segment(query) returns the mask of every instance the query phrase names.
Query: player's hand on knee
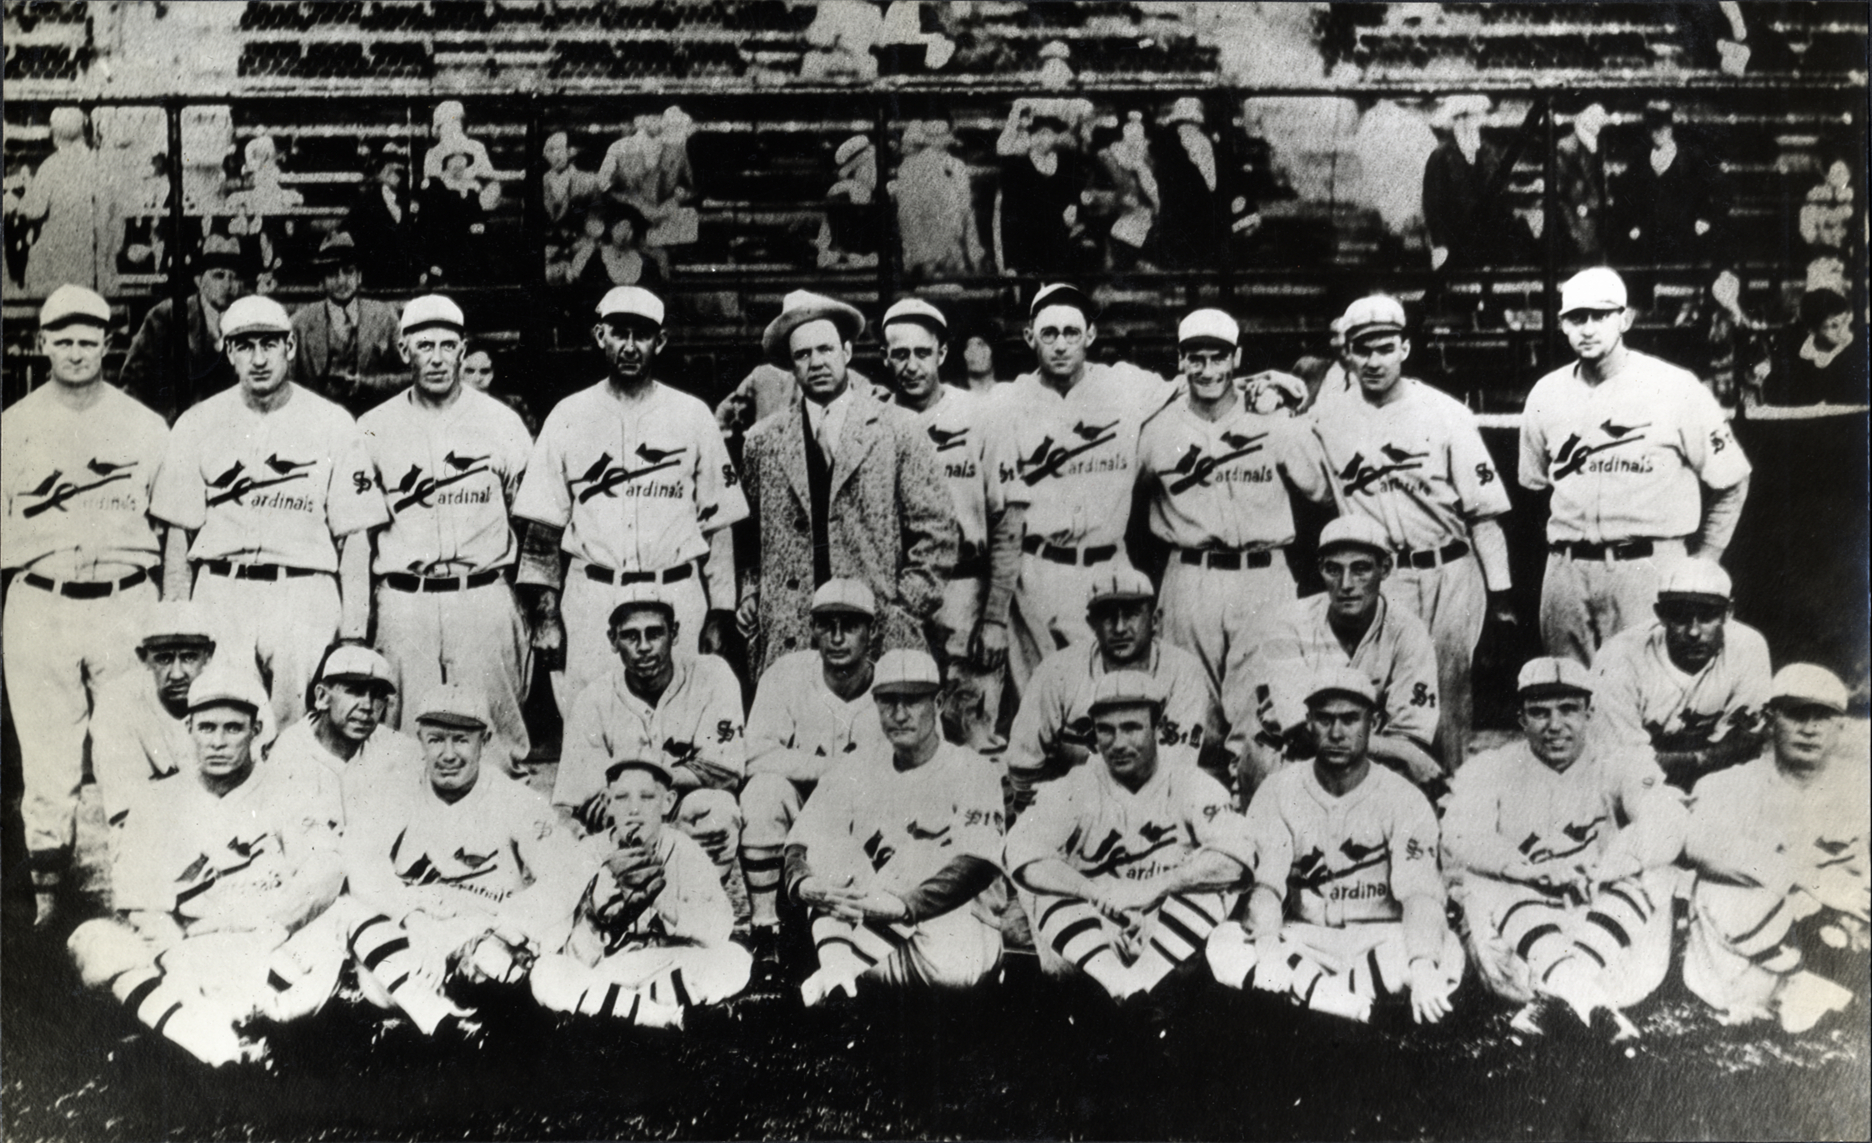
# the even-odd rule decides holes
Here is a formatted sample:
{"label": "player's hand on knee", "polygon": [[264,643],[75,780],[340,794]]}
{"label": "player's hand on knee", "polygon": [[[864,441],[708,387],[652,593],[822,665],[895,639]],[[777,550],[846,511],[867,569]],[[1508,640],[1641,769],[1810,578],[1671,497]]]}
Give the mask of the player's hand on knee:
{"label": "player's hand on knee", "polygon": [[1408,986],[1413,1017],[1417,1023],[1437,1023],[1452,1010],[1450,999],[1455,985],[1442,976],[1432,958],[1418,957],[1413,959],[1409,967],[1409,982]]}
{"label": "player's hand on knee", "polygon": [[969,648],[970,658],[979,669],[986,671],[1000,670],[1006,660],[1009,641],[1009,634],[1006,624],[983,618],[977,622],[971,634]]}
{"label": "player's hand on knee", "polygon": [[1108,902],[1122,916],[1146,912],[1155,907],[1161,901],[1161,895],[1150,882],[1123,882],[1111,888],[1108,894]]}

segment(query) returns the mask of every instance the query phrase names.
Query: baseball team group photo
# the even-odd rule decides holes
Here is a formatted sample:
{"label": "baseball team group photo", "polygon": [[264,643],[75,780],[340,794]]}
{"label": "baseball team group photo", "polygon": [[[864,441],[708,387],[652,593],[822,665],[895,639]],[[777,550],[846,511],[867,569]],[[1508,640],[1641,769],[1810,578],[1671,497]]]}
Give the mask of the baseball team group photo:
{"label": "baseball team group photo", "polygon": [[1292,4],[583,0],[249,0],[245,3],[6,2],[1,439],[0,1120],[18,1138],[1856,1138],[1872,1129],[1872,721],[1866,166],[1867,8],[1851,3]]}

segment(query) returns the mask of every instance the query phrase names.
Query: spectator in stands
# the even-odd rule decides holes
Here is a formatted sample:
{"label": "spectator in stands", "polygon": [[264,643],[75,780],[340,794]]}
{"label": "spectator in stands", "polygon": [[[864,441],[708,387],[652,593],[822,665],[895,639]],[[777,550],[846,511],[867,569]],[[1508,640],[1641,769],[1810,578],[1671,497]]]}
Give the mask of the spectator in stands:
{"label": "spectator in stands", "polygon": [[443,178],[448,160],[454,154],[465,154],[468,158],[467,169],[457,180],[474,182],[479,190],[487,193],[481,204],[485,210],[492,210],[500,198],[500,182],[485,145],[467,135],[464,125],[465,112],[461,102],[450,100],[437,105],[432,116],[432,133],[436,141],[425,155],[423,169],[423,182]]}
{"label": "spectator in stands", "polygon": [[1853,224],[1855,201],[1851,165],[1842,158],[1830,163],[1821,182],[1808,190],[1798,217],[1799,230],[1805,249],[1807,289],[1829,288],[1851,297],[1858,295],[1859,283],[1849,279],[1847,271],[1851,266],[1855,277],[1862,273],[1863,258],[1854,256],[1859,243],[1853,241],[1856,233]]}
{"label": "spectator in stands", "polygon": [[1595,99],[1573,117],[1572,132],[1556,144],[1555,167],[1558,212],[1563,223],[1561,234],[1562,257],[1571,265],[1601,264],[1605,258],[1604,235],[1605,212],[1608,204],[1605,163],[1599,137],[1609,118],[1604,106]]}
{"label": "spectator in stands", "polygon": [[324,299],[301,308],[292,319],[295,344],[295,380],[301,385],[345,407],[354,417],[359,417],[408,384],[408,369],[399,353],[399,315],[396,306],[359,296],[363,278],[357,263],[355,244],[349,234],[337,230],[323,240],[314,263],[322,273]]}
{"label": "spectator in stands", "polygon": [[599,184],[597,175],[572,166],[573,152],[566,132],[558,131],[548,136],[542,148],[542,156],[548,167],[541,177],[542,201],[548,220],[555,227],[573,226],[577,215],[585,209],[597,195]]}
{"label": "spectator in stands", "polygon": [[815,244],[818,250],[817,264],[821,268],[868,268],[876,266],[879,246],[874,201],[878,181],[876,148],[868,135],[858,134],[843,141],[834,153],[839,175],[828,192],[826,209]]}
{"label": "spectator in stands", "polygon": [[1018,98],[996,146],[1000,161],[1000,186],[997,213],[997,243],[1003,273],[1064,274],[1072,272],[1073,237],[1081,227],[1078,215],[1081,194],[1087,183],[1084,161],[1072,147],[1069,124],[1056,100],[1038,100]]}
{"label": "spectator in stands", "polygon": [[90,288],[99,285],[99,260],[115,252],[104,249],[100,237],[109,232],[111,205],[101,166],[85,138],[86,118],[78,108],[64,107],[54,109],[49,120],[54,152],[42,162],[15,208],[22,219],[39,223],[38,239],[33,243],[23,278],[29,294],[41,297],[65,282]]}
{"label": "spectator in stands", "polygon": [[1431,125],[1446,129],[1451,137],[1440,142],[1425,164],[1423,180],[1423,211],[1429,235],[1432,269],[1460,269],[1507,264],[1519,261],[1517,226],[1504,193],[1508,172],[1502,169],[1501,151],[1482,140],[1482,124],[1492,105],[1487,95],[1471,94],[1451,97],[1443,102]]}
{"label": "spectator in stands", "polygon": [[482,185],[474,175],[474,154],[465,147],[459,147],[444,157],[439,177],[428,178],[421,192],[419,210],[426,268],[424,281],[432,290],[445,283],[452,286],[476,283],[485,276],[486,212]]}
{"label": "spectator in stands", "polygon": [[1220,238],[1216,223],[1216,200],[1220,187],[1214,142],[1206,131],[1204,110],[1199,98],[1179,97],[1160,121],[1160,129],[1150,148],[1161,198],[1152,242],[1156,263],[1166,268],[1197,268],[1214,263]]}
{"label": "spectator in stands", "polygon": [[236,377],[221,347],[220,316],[243,291],[241,250],[232,238],[217,235],[207,238],[195,260],[195,292],[186,302],[187,377],[175,376],[176,351],[173,344],[177,323],[173,298],[162,299],[149,309],[128,351],[120,378],[123,389],[172,422],[181,411],[201,398],[232,386]]}
{"label": "spectator in stands", "polygon": [[379,290],[402,291],[415,287],[418,274],[411,203],[405,186],[409,152],[403,143],[393,140],[382,145],[372,156],[373,166],[339,228],[353,237],[359,271]]}
{"label": "spectator in stands", "polygon": [[918,120],[906,126],[902,138],[903,154],[892,189],[903,247],[903,266],[910,277],[972,274],[981,269],[986,256],[978,233],[969,167],[949,149],[956,143],[952,128],[946,120]]}
{"label": "spectator in stands", "polygon": [[1678,137],[1676,112],[1668,101],[1655,101],[1645,107],[1644,122],[1651,144],[1649,152],[1628,163],[1625,173],[1613,196],[1623,217],[1620,226],[1623,260],[1635,266],[1702,266],[1708,261],[1709,237],[1718,216],[1716,184],[1719,174],[1717,163],[1689,147]]}
{"label": "spectator in stands", "polygon": [[1820,404],[1863,405],[1867,403],[1866,347],[1854,336],[1852,307],[1846,297],[1833,289],[1807,290],[1800,302],[1799,323],[1784,334],[1784,346],[1765,383],[1763,398],[1767,404],[1788,406]]}
{"label": "spectator in stands", "polygon": [[815,8],[814,19],[804,35],[810,49],[801,60],[800,79],[810,81],[836,80],[867,81],[878,78],[878,62],[871,52],[883,33],[883,16],[877,5],[866,0],[822,0]]}
{"label": "spectator in stands", "polygon": [[993,347],[986,337],[979,333],[969,334],[963,344],[962,357],[965,369],[964,388],[976,393],[993,391],[999,380],[996,374]]}
{"label": "spectator in stands", "polygon": [[674,105],[660,115],[648,114],[636,116],[633,133],[619,139],[608,149],[597,176],[600,188],[614,204],[634,207],[649,226],[643,237],[644,252],[656,262],[665,280],[669,277],[670,261],[666,247],[695,243],[698,218],[692,203],[696,194],[694,177],[685,145],[694,121]]}
{"label": "spectator in stands", "polygon": [[[647,229],[644,218],[629,206],[613,206],[604,216],[604,237],[586,263],[575,271],[574,281],[602,286],[640,285],[654,289],[662,288],[663,277],[659,264],[645,253],[641,240]],[[579,256],[575,254],[574,263],[578,267]]]}
{"label": "spectator in stands", "polygon": [[497,384],[498,378],[494,360],[490,351],[481,343],[469,341],[465,347],[461,370],[462,381],[465,386],[484,392],[508,405],[521,419],[531,437],[537,438],[540,427],[539,419],[531,413],[529,405],[523,396]]}
{"label": "spectator in stands", "polygon": [[260,136],[249,141],[244,151],[243,174],[250,180],[248,189],[228,196],[227,206],[234,216],[229,223],[230,234],[251,238],[257,268],[255,292],[265,294],[276,292],[276,276],[284,261],[282,246],[294,233],[296,222],[287,213],[303,204],[303,195],[282,184],[276,146],[270,137]]}
{"label": "spectator in stands", "polygon": [[1161,205],[1159,190],[1141,111],[1131,111],[1121,129],[1100,128],[1111,137],[1094,136],[1095,153],[1108,202],[1102,203],[1106,231],[1105,268],[1124,272],[1138,267]]}

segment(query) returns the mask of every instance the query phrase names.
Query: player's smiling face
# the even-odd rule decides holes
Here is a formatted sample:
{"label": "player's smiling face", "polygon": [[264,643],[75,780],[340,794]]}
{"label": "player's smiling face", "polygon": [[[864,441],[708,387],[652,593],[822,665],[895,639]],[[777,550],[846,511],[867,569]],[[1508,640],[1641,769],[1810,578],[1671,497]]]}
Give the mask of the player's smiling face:
{"label": "player's smiling face", "polygon": [[315,707],[325,715],[335,733],[355,744],[361,744],[375,731],[387,711],[388,697],[380,684],[340,678],[320,682],[316,687]]}
{"label": "player's smiling face", "polygon": [[1726,601],[1674,598],[1660,601],[1655,605],[1655,612],[1663,627],[1667,653],[1676,667],[1690,674],[1698,673],[1722,652],[1725,641],[1725,622],[1729,610]]}
{"label": "player's smiling face", "polygon": [[1234,375],[1240,360],[1239,350],[1217,342],[1194,341],[1181,346],[1179,358],[1181,370],[1188,382],[1191,392],[1200,400],[1213,402],[1220,399],[1232,384]]}
{"label": "player's smiling face", "polygon": [[1308,704],[1307,723],[1315,744],[1317,761],[1329,768],[1337,770],[1354,766],[1365,758],[1373,726],[1373,711],[1363,703],[1351,697],[1329,695],[1319,701]]}
{"label": "player's smiling face", "polygon": [[1565,770],[1582,755],[1587,741],[1587,729],[1591,714],[1591,697],[1580,693],[1565,692],[1557,694],[1523,698],[1519,718],[1530,749],[1539,760],[1554,770]]}
{"label": "player's smiling face", "polygon": [[654,844],[660,834],[666,816],[676,801],[675,792],[650,771],[640,766],[630,766],[620,771],[608,784],[610,815],[615,839],[621,844]]}
{"label": "player's smiling face", "polygon": [[1085,368],[1089,349],[1096,337],[1096,328],[1075,305],[1051,305],[1043,308],[1032,319],[1025,335],[1028,344],[1035,350],[1040,371],[1054,382],[1073,382]]}
{"label": "player's smiling face", "polygon": [[941,344],[933,330],[921,322],[896,321],[885,327],[886,360],[899,391],[912,403],[920,406],[927,402],[939,385],[939,369],[946,356],[946,347]]}
{"label": "player's smiling face", "polygon": [[610,629],[610,640],[631,681],[642,684],[662,681],[671,669],[675,624],[660,608],[638,607],[622,616]]}
{"label": "player's smiling face", "polygon": [[1580,360],[1590,362],[1601,361],[1617,347],[1632,324],[1633,316],[1629,309],[1572,309],[1560,316],[1560,324],[1571,348]]}
{"label": "player's smiling face", "polygon": [[218,703],[199,708],[189,716],[189,728],[196,748],[199,771],[203,778],[237,784],[252,768],[252,744],[258,730],[258,713],[250,707],[228,703]]}
{"label": "player's smiling face", "polygon": [[1158,766],[1157,743],[1157,719],[1153,706],[1141,704],[1102,707],[1092,715],[1093,731],[1098,753],[1114,778],[1131,790],[1137,790],[1155,774]]}
{"label": "player's smiling face", "polygon": [[186,713],[188,689],[214,655],[214,643],[206,639],[189,638],[168,640],[138,647],[138,658],[153,676],[159,700],[172,715],[179,717]]}
{"label": "player's smiling face", "polygon": [[593,333],[596,344],[606,358],[612,380],[620,384],[631,385],[644,381],[650,376],[656,358],[667,342],[661,327],[647,319],[632,315],[619,315],[602,320],[594,326]]}
{"label": "player's smiling face", "polygon": [[1379,331],[1354,337],[1347,350],[1353,370],[1364,393],[1369,397],[1380,397],[1390,392],[1402,377],[1403,366],[1410,353],[1410,342],[1396,331]]}
{"label": "player's smiling face", "polygon": [[450,723],[420,722],[416,736],[423,750],[426,772],[432,789],[446,801],[454,801],[468,793],[478,781],[482,754],[489,737],[486,727],[472,728]]}
{"label": "player's smiling face", "polygon": [[814,614],[812,618],[814,641],[824,665],[835,670],[852,667],[869,656],[872,641],[873,621],[868,617],[852,611],[829,611]]}
{"label": "player's smiling face", "polygon": [[432,398],[446,398],[454,393],[462,375],[462,339],[459,332],[445,326],[430,326],[414,330],[401,339],[402,354],[410,366],[414,382],[423,393]]}
{"label": "player's smiling face", "polygon": [[1322,554],[1319,559],[1320,572],[1329,594],[1329,614],[1342,619],[1364,618],[1375,607],[1381,591],[1381,586],[1389,567],[1389,559],[1363,547],[1343,546]]}
{"label": "player's smiling face", "polygon": [[851,353],[837,325],[828,318],[804,323],[792,331],[789,340],[789,358],[795,378],[808,398],[822,404],[829,403],[843,393],[848,383],[848,369]]}
{"label": "player's smiling face", "polygon": [[76,387],[90,384],[100,377],[107,344],[107,335],[105,329],[89,321],[75,321],[40,334],[40,349],[48,358],[53,379],[59,384]]}
{"label": "player's smiling face", "polygon": [[1101,651],[1113,664],[1128,665],[1144,659],[1150,650],[1154,624],[1154,601],[1144,600],[1117,599],[1102,602],[1087,615]]}
{"label": "player's smiling face", "polygon": [[252,397],[267,397],[277,392],[288,383],[294,340],[290,334],[271,332],[248,332],[226,338],[226,351],[244,391]]}

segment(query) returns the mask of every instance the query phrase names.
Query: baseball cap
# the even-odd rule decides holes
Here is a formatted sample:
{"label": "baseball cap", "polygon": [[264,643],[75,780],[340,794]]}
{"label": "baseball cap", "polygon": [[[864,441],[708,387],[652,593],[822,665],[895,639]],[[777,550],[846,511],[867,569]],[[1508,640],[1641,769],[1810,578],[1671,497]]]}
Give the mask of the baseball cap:
{"label": "baseball cap", "polygon": [[50,331],[75,322],[89,322],[108,328],[111,321],[111,308],[102,296],[87,288],[71,284],[58,286],[49,294],[39,313],[39,328],[43,331]]}
{"label": "baseball cap", "polygon": [[445,296],[430,294],[412,299],[405,307],[400,319],[400,333],[404,335],[432,325],[450,326],[459,332],[465,329],[465,317],[458,305]]}
{"label": "baseball cap", "polygon": [[665,307],[663,301],[650,291],[639,286],[618,286],[608,291],[599,301],[596,312],[600,319],[615,317],[632,316],[643,318],[662,328],[665,317]]}
{"label": "baseball cap", "polygon": [[456,684],[442,684],[430,690],[414,708],[412,715],[413,721],[473,729],[486,729],[491,725],[485,702],[480,693]]}
{"label": "baseball cap", "polygon": [[1607,267],[1599,266],[1583,270],[1567,280],[1561,287],[1560,313],[1564,314],[1580,310],[1597,311],[1612,311],[1625,309],[1629,301],[1625,283],[1617,272]]}
{"label": "baseball cap", "polygon": [[1387,330],[1401,332],[1407,329],[1407,319],[1402,303],[1388,295],[1379,294],[1360,298],[1350,304],[1340,319],[1343,335],[1349,341],[1367,333]]}
{"label": "baseball cap", "polygon": [[1349,665],[1326,669],[1314,677],[1305,700],[1310,707],[1331,697],[1349,697],[1363,704],[1369,709],[1376,709],[1378,702],[1377,690],[1369,677]]}
{"label": "baseball cap", "polygon": [[291,321],[285,309],[273,299],[260,295],[249,295],[237,299],[228,306],[221,319],[221,332],[224,339],[244,334],[265,332],[287,334],[291,332]]}
{"label": "baseball cap", "polygon": [[647,609],[660,610],[673,623],[676,617],[673,602],[653,583],[636,583],[625,586],[619,593],[619,601],[609,614],[608,624],[616,627],[632,610]]}
{"label": "baseball cap", "polygon": [[869,587],[862,582],[854,579],[835,578],[828,581],[814,592],[810,610],[812,614],[841,611],[853,612],[875,619],[877,612],[875,596]]}
{"label": "baseball cap", "polygon": [[675,775],[673,767],[660,755],[617,759],[606,768],[604,775],[607,788],[623,772],[630,769],[642,769],[656,775],[664,785],[673,787],[675,783]]}
{"label": "baseball cap", "polygon": [[214,705],[229,704],[243,707],[257,715],[270,704],[265,691],[251,669],[243,670],[218,660],[209,664],[191,684],[188,696],[188,709],[190,713]]}
{"label": "baseball cap", "polygon": [[941,677],[935,662],[927,653],[904,649],[886,651],[875,664],[871,690],[874,695],[902,694],[907,695],[933,694],[942,688]]}
{"label": "baseball cap", "polygon": [[1360,515],[1345,515],[1337,517],[1326,524],[1321,532],[1318,544],[1318,553],[1324,555],[1332,548],[1344,546],[1366,547],[1386,556],[1391,553],[1391,545],[1383,526],[1368,517]]}
{"label": "baseball cap", "polygon": [[1106,673],[1095,683],[1092,697],[1088,705],[1088,713],[1094,713],[1103,708],[1122,706],[1149,705],[1161,707],[1166,699],[1164,688],[1154,676],[1138,671],[1121,670]]}
{"label": "baseball cap", "polygon": [[213,640],[213,626],[209,621],[207,607],[193,601],[170,600],[157,603],[149,608],[143,627],[139,645],[145,647],[173,642]]}
{"label": "baseball cap", "polygon": [[1732,582],[1730,576],[1713,560],[1686,557],[1671,564],[1661,578],[1657,597],[1660,603],[1671,599],[1729,601],[1732,597]]}
{"label": "baseball cap", "polygon": [[1204,341],[1219,342],[1231,348],[1239,345],[1239,327],[1235,320],[1223,310],[1209,308],[1194,310],[1183,318],[1178,327],[1178,346]]}
{"label": "baseball cap", "polygon": [[1074,285],[1063,283],[1052,283],[1041,286],[1033,298],[1029,308],[1030,319],[1049,306],[1064,305],[1078,309],[1088,322],[1097,317],[1097,309],[1090,297]]}
{"label": "baseball cap", "polygon": [[910,297],[899,300],[886,310],[879,324],[880,329],[898,321],[912,321],[932,326],[940,336],[946,336],[948,331],[947,319],[936,306],[920,298]]}
{"label": "baseball cap", "polygon": [[1517,693],[1524,698],[1570,693],[1591,695],[1595,692],[1591,675],[1587,668],[1574,659],[1565,657],[1538,657],[1526,663],[1517,675]]}
{"label": "baseball cap", "polygon": [[316,681],[325,682],[342,680],[376,685],[388,692],[394,692],[396,688],[389,663],[380,653],[368,647],[347,644],[335,648],[326,658]]}
{"label": "baseball cap", "polygon": [[1812,663],[1793,663],[1784,667],[1775,674],[1771,682],[1769,705],[1786,708],[1806,706],[1819,706],[1840,714],[1846,713],[1849,697],[1845,685],[1833,672]]}
{"label": "baseball cap", "polygon": [[1088,593],[1088,612],[1105,603],[1122,601],[1154,600],[1157,595],[1148,577],[1142,572],[1127,564],[1120,564],[1102,570],[1093,580]]}

